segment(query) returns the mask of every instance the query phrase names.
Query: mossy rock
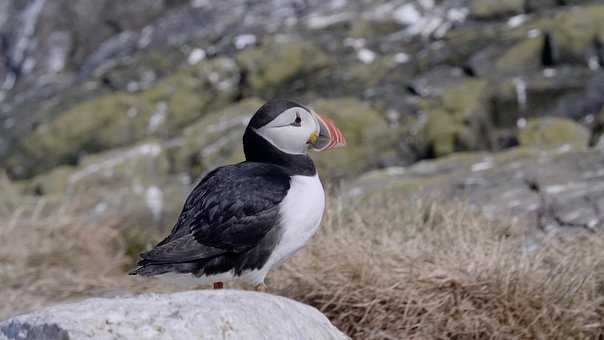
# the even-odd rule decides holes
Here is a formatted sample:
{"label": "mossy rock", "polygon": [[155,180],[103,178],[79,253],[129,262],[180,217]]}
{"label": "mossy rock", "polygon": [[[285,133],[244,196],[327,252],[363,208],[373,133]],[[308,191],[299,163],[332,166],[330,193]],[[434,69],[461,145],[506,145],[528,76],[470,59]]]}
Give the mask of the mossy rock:
{"label": "mossy rock", "polygon": [[105,189],[133,187],[137,186],[146,187],[160,184],[173,180],[169,177],[172,175],[168,155],[170,151],[165,149],[159,142],[150,141],[129,147],[116,149],[84,157],[78,166],[60,166],[24,182],[23,188],[29,193],[46,195],[51,194],[76,194],[90,189],[97,190],[102,187]]}
{"label": "mossy rock", "polygon": [[531,20],[521,26],[506,33],[506,36],[511,39],[518,39],[526,37],[529,31],[533,30],[537,30],[551,34],[556,56],[557,63],[568,63],[584,65],[589,51],[594,47],[595,41],[604,41],[604,5],[600,4],[587,5],[567,8],[567,10],[561,11],[552,16],[545,16],[535,20]]}
{"label": "mossy rock", "polygon": [[94,153],[113,148],[126,146],[148,137],[170,138],[178,134],[183,126],[202,116],[211,109],[222,106],[233,100],[236,94],[239,72],[234,62],[230,59],[218,58],[192,66],[183,67],[147,90],[134,94],[118,92],[85,101],[60,114],[53,120],[42,124],[31,134],[23,139],[16,151],[7,162],[7,167],[12,175],[18,178],[26,178],[61,164],[76,164],[83,153]]}
{"label": "mossy rock", "polygon": [[569,119],[553,117],[545,118],[530,119],[525,127],[520,129],[518,137],[520,144],[524,146],[533,146],[539,148],[548,148],[563,145],[569,145],[578,149],[585,149],[588,145],[590,138],[590,132],[583,126]]}
{"label": "mossy rock", "polygon": [[258,96],[269,98],[279,95],[284,95],[295,93],[303,89],[307,85],[308,78],[319,78],[319,73],[329,68],[334,63],[319,47],[308,41],[294,41],[282,42],[268,41],[263,45],[256,48],[246,50],[239,54],[236,59],[241,68],[244,75],[244,96]]}
{"label": "mossy rock", "polygon": [[440,157],[458,151],[465,151],[483,149],[487,146],[482,143],[488,143],[489,136],[484,136],[484,132],[488,132],[487,105],[490,94],[490,88],[487,81],[481,80],[467,80],[460,84],[452,86],[446,89],[439,98],[424,101],[419,105],[427,115],[427,120],[420,132],[420,138],[425,145],[419,147],[425,149],[428,156]]}
{"label": "mossy rock", "polygon": [[137,92],[148,88],[154,85],[154,83],[172,74],[175,69],[185,61],[186,57],[183,50],[179,49],[171,49],[158,52],[155,51],[126,59],[100,75],[92,75],[100,78],[99,80],[109,84],[112,88],[123,91]]}
{"label": "mossy rock", "polygon": [[593,46],[595,40],[604,41],[604,5],[594,5],[590,6],[578,7],[560,13],[550,21],[543,24],[543,29],[551,31],[556,44],[561,62],[569,62],[584,63],[587,50]]}
{"label": "mossy rock", "polygon": [[47,172],[37,176],[29,180],[22,181],[22,190],[28,194],[40,195],[59,194],[64,194],[69,186],[70,181],[70,177],[76,170],[76,168],[72,166],[59,166]]}
{"label": "mossy rock", "polygon": [[541,54],[543,47],[543,37],[535,37],[533,38],[528,38],[516,44],[506,51],[504,53],[495,63],[495,72],[499,75],[515,74],[538,69],[541,65]]}
{"label": "mossy rock", "polygon": [[445,156],[456,151],[455,141],[460,128],[452,115],[445,111],[439,110],[428,111],[426,125],[424,129],[424,135],[430,145],[433,154],[437,157]]}
{"label": "mossy rock", "polygon": [[242,138],[244,130],[250,118],[259,107],[263,105],[263,101],[256,98],[249,98],[203,117],[184,130],[182,137],[182,142],[171,155],[174,170],[185,172],[196,178],[206,171],[218,166],[243,160]]}
{"label": "mossy rock", "polygon": [[522,13],[524,10],[525,0],[472,0],[470,6],[471,16],[478,19],[493,19],[513,15]]}
{"label": "mossy rock", "polygon": [[311,152],[311,156],[315,161],[321,175],[327,178],[337,178],[356,175],[371,168],[378,167],[383,160],[396,156],[396,145],[398,141],[397,131],[389,127],[382,114],[374,109],[366,103],[353,98],[345,98],[320,100],[311,104],[313,109],[320,114],[334,120],[347,139],[348,146],[318,153]]}
{"label": "mossy rock", "polygon": [[372,20],[360,19],[353,21],[348,36],[354,38],[362,38],[369,39],[373,40],[382,38],[386,35],[398,32],[404,28],[401,24],[393,20]]}
{"label": "mossy rock", "polygon": [[172,150],[156,141],[150,141],[130,147],[115,149],[110,151],[84,157],[80,165],[73,167],[62,166],[28,180],[20,182],[23,194],[44,195],[45,200],[59,198],[62,203],[68,197],[78,201],[78,209],[91,210],[91,219],[96,214],[110,212],[116,216],[127,216],[128,223],[147,227],[151,225],[163,225],[173,222],[191,185],[190,179],[177,173],[173,173],[169,156]]}

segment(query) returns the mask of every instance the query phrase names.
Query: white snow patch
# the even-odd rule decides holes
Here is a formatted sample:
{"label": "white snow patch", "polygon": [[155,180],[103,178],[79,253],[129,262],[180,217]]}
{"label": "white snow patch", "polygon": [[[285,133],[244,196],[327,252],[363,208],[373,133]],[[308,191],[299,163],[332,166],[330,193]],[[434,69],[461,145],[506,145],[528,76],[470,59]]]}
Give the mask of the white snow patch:
{"label": "white snow patch", "polygon": [[192,50],[187,59],[187,61],[189,65],[193,65],[198,64],[198,63],[206,58],[206,53],[203,49],[199,48],[196,48]]}
{"label": "white snow patch", "polygon": [[239,35],[234,38],[234,43],[236,48],[241,50],[248,46],[255,44],[257,40],[256,36],[252,34],[242,34],[244,35]]}
{"label": "white snow patch", "polygon": [[376,57],[376,53],[366,48],[363,48],[358,51],[357,52],[357,57],[361,62],[365,64],[369,64],[373,62],[374,61]]}

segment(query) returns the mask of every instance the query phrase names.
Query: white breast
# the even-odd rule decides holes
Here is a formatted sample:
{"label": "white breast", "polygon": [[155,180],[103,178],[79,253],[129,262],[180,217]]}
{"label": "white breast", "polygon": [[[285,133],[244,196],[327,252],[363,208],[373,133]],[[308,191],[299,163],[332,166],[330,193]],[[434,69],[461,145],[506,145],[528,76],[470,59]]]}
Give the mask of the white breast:
{"label": "white breast", "polygon": [[290,189],[280,205],[281,225],[283,232],[282,236],[273,253],[267,262],[267,269],[279,264],[292,255],[304,245],[313,235],[319,227],[324,210],[325,204],[325,194],[318,175],[313,176],[293,176],[290,183]]}

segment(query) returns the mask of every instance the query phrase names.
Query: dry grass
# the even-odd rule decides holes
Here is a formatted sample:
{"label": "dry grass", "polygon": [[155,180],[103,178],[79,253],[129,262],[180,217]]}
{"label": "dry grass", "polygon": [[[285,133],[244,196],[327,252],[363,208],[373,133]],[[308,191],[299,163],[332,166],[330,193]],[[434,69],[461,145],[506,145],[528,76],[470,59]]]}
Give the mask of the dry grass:
{"label": "dry grass", "polygon": [[604,335],[604,291],[603,286],[604,234],[580,234],[551,237],[537,250],[530,251],[519,227],[490,222],[472,212],[462,204],[439,205],[434,203],[416,202],[404,205],[390,197],[378,197],[347,213],[336,213],[328,216],[327,227],[318,240],[273,277],[279,292],[318,307],[342,330],[356,339],[596,339]]}
{"label": "dry grass", "polygon": [[[578,233],[551,236],[539,241],[540,247],[530,245],[520,227],[487,221],[463,205],[403,200],[389,195],[364,201],[353,206],[332,200],[321,231],[312,244],[270,277],[269,285],[274,292],[314,305],[325,313],[342,330],[356,339],[600,339],[604,336],[604,235]],[[0,223],[0,319],[15,313],[71,298],[125,292],[166,289],[153,281],[134,280],[125,275],[125,267],[133,261],[129,256],[130,238],[123,238],[123,216],[93,221],[72,205],[45,217],[22,213],[18,219],[4,219]]]}

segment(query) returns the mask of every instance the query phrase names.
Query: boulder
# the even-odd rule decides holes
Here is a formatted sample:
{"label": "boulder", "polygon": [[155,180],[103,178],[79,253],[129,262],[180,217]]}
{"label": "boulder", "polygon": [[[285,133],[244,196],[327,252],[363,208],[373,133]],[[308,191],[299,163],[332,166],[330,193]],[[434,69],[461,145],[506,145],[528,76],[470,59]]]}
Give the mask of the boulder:
{"label": "boulder", "polygon": [[286,298],[261,293],[231,290],[216,291],[206,290],[167,294],[148,294],[131,297],[113,298],[94,298],[75,303],[54,306],[34,313],[18,316],[0,323],[0,338],[60,340],[69,339],[245,339],[291,339],[326,340],[349,339],[332,325],[324,315],[314,308]]}

